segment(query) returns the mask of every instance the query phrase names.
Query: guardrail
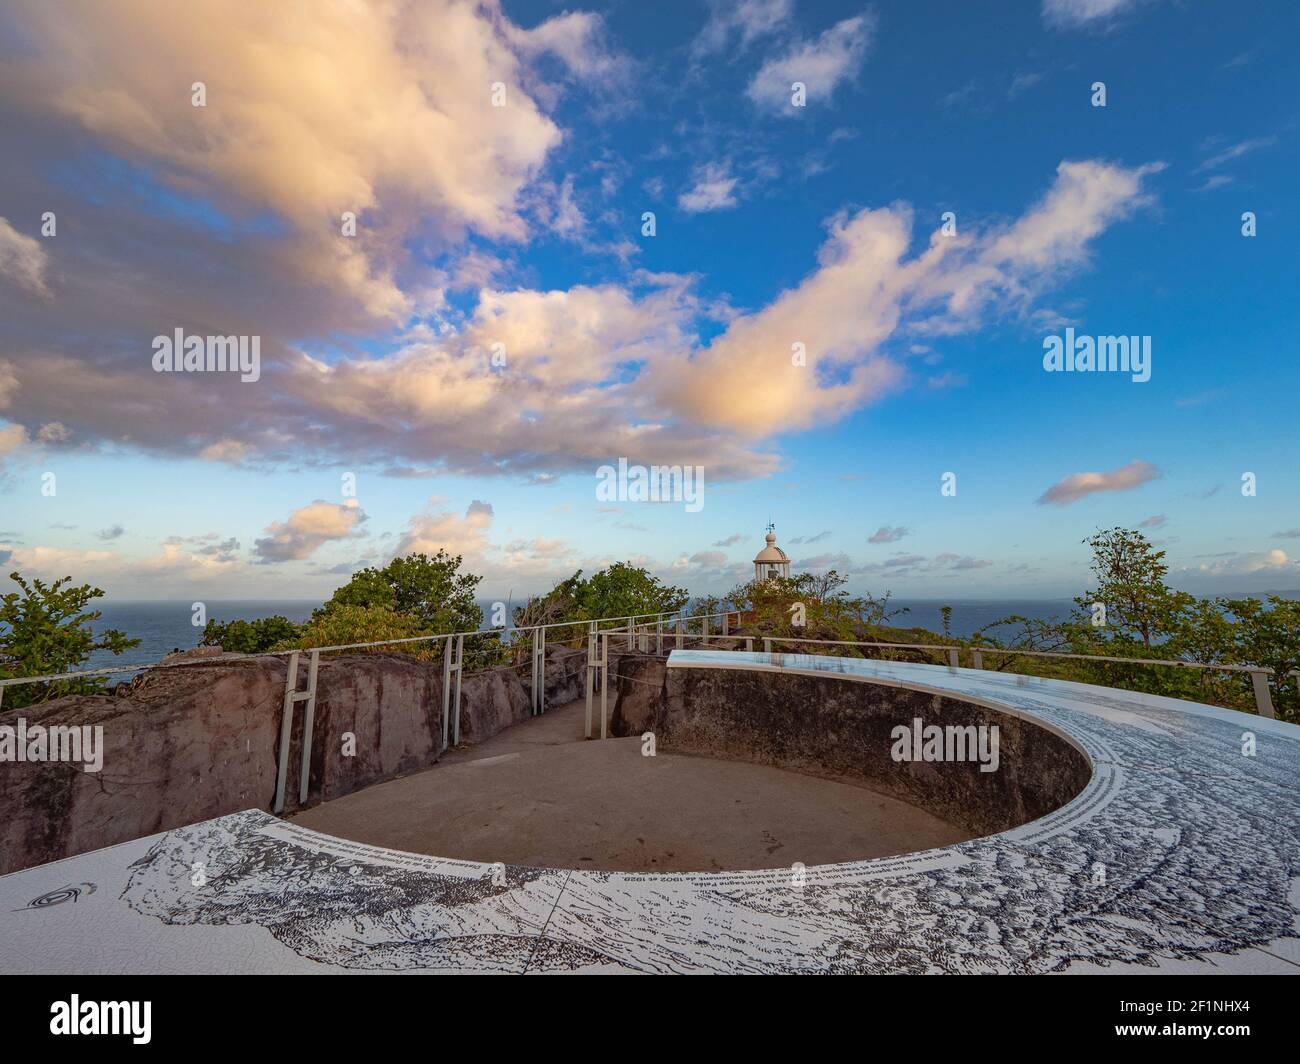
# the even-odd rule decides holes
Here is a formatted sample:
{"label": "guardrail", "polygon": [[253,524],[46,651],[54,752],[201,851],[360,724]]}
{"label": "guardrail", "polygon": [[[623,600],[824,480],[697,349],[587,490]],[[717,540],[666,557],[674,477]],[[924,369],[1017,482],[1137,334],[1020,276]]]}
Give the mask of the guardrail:
{"label": "guardrail", "polygon": [[[531,698],[533,715],[545,712],[545,637],[548,629],[586,627],[588,634],[588,735],[590,731],[591,686],[597,680],[590,664],[597,636],[627,631],[630,645],[638,622],[653,618],[661,632],[665,618],[674,618],[680,632],[687,622],[698,620],[707,644],[709,620],[723,615],[722,630],[727,631],[729,614],[700,614],[682,618],[679,611],[580,621],[553,622],[510,629],[501,627],[380,641],[221,656],[222,665],[234,661],[287,657],[288,661],[277,757],[277,778],[273,812],[284,811],[295,706],[304,702],[302,758],[299,773],[299,802],[307,798],[320,654],[382,647],[441,642],[443,670],[441,720],[442,750],[459,743],[461,691],[465,637],[498,636],[521,633],[532,640]],[[64,682],[77,679],[133,673],[151,669],[178,669],[212,664],[213,659],[203,658],[182,661],[124,665],[70,672],[0,679],[0,713],[4,713],[3,699],[5,688],[24,684]],[[306,689],[298,690],[299,664],[302,653],[308,653]],[[621,627],[601,631],[600,624],[615,623]]]}
{"label": "guardrail", "polygon": [[[1111,656],[1025,650],[985,646],[965,647],[955,645],[920,643],[884,643],[867,641],[831,640],[784,636],[729,635],[724,624],[723,630],[712,637],[715,641],[744,642],[746,651],[754,651],[756,640],[761,639],[764,653],[773,653],[775,644],[799,644],[858,647],[880,649],[905,649],[944,653],[949,668],[960,668],[960,654],[963,649],[969,650],[973,669],[984,669],[983,655],[1017,655],[1151,666],[1174,667],[1212,671],[1250,673],[1257,715],[1275,720],[1276,713],[1269,688],[1269,681],[1275,674],[1273,669],[1253,666],[1188,662],[1171,659],[1139,659]],[[607,736],[607,700],[603,692],[607,685],[608,653],[606,644],[599,659],[588,666],[601,671],[602,689],[600,738]],[[592,697],[588,690],[586,737],[592,738]],[[1300,669],[1285,674],[1295,677],[1300,689]],[[656,653],[663,654],[662,635]],[[623,629],[618,629],[603,635],[617,634]],[[708,639],[706,627],[704,643]]]}
{"label": "guardrail", "polygon": [[[666,643],[680,650],[693,638],[702,647],[714,642],[741,642],[752,652],[758,639],[769,654],[777,644],[800,644],[943,652],[950,668],[960,667],[960,650],[968,649],[973,668],[983,669],[983,655],[1011,655],[1250,673],[1258,715],[1269,718],[1276,716],[1268,685],[1273,669],[1250,666],[1117,657],[990,647],[816,639],[787,636],[731,635],[731,619],[742,615],[738,610],[682,616],[680,611],[478,630],[369,642],[248,654],[222,655],[221,663],[252,659],[288,657],[277,763],[275,813],[283,812],[295,705],[305,702],[303,751],[299,774],[299,802],[306,801],[320,654],[441,641],[443,672],[441,717],[442,749],[459,744],[460,707],[465,638],[522,634],[531,639],[531,708],[534,716],[545,712],[545,655],[547,630],[562,628],[586,628],[585,737],[593,738],[594,693],[600,691],[600,738],[608,736],[608,678],[610,638],[626,635],[626,649],[649,653],[652,639],[655,655],[663,655]],[[3,698],[6,687],[32,683],[49,683],[158,669],[188,668],[212,663],[210,659],[128,665],[0,680],[0,713],[4,713]],[[307,688],[298,691],[299,656],[308,653]],[[699,633],[688,631],[692,621],[699,621]],[[1300,688],[1300,669],[1287,673],[1295,677]],[[709,631],[712,620],[720,622],[716,631]],[[601,629],[608,622],[619,627]]]}
{"label": "guardrail", "polygon": [[[1267,681],[1275,674],[1273,669],[1251,666],[1189,662],[1172,659],[1137,659],[1114,656],[1081,654],[983,646],[968,647],[973,669],[983,669],[983,655],[1010,655],[1153,666],[1159,666],[1225,672],[1242,672],[1251,674],[1257,711],[1260,716],[1275,718],[1275,711]],[[949,666],[959,668],[959,647],[941,647],[930,644],[870,644],[850,643],[845,645],[891,646],[949,651]],[[832,642],[782,637],[778,637],[777,641],[804,643]],[[1290,674],[1300,676],[1300,669]]]}

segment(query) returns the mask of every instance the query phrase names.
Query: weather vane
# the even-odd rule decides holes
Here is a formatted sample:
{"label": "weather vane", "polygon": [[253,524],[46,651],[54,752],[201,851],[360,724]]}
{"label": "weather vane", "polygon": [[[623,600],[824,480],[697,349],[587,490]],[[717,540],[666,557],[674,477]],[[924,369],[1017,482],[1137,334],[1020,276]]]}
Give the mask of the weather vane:
{"label": "weather vane", "polygon": [[766,530],[769,533],[773,533],[775,529],[774,523],[769,519]]}

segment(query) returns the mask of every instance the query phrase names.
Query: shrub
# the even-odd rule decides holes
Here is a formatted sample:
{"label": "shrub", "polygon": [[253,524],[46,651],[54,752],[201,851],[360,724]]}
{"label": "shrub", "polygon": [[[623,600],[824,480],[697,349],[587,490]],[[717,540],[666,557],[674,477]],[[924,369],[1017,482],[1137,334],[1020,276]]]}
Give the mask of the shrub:
{"label": "shrub", "polygon": [[250,654],[266,652],[280,644],[295,638],[299,627],[282,616],[277,615],[252,621],[236,620],[225,623],[210,619],[205,626],[200,645],[221,647],[226,652]]}
{"label": "shrub", "polygon": [[[385,606],[336,605],[326,610],[317,610],[310,622],[299,629],[293,638],[283,641],[274,648],[280,650],[314,648],[410,638],[434,634],[429,625],[417,617],[395,611]],[[433,658],[440,644],[433,640],[399,647],[369,647],[367,652],[401,652],[425,660]]]}
{"label": "shrub", "polygon": [[[141,640],[131,639],[117,629],[105,629],[96,637],[88,625],[102,617],[99,611],[84,612],[91,600],[104,596],[104,591],[86,584],[66,588],[72,577],[61,578],[48,585],[37,578],[28,583],[17,571],[9,576],[22,590],[0,596],[0,678],[41,675],[75,670],[96,650],[107,650],[116,655],[138,645]],[[94,693],[102,690],[107,679],[98,677],[47,683],[16,685],[5,689],[4,706],[22,707],[72,693]]]}

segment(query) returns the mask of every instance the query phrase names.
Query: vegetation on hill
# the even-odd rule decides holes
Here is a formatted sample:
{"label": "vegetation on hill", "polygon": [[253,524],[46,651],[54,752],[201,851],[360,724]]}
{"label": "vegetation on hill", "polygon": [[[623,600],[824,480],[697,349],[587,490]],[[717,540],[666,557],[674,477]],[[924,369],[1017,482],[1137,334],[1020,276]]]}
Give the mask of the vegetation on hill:
{"label": "vegetation on hill", "polygon": [[[1300,669],[1300,602],[1279,597],[1200,599],[1168,586],[1166,556],[1137,531],[1112,527],[1084,540],[1092,552],[1091,585],[1066,619],[1049,621],[1012,615],[985,626],[968,638],[953,638],[949,629],[950,608],[943,609],[943,633],[902,625],[905,609],[891,608],[891,594],[851,596],[837,571],[745,583],[722,598],[701,598],[690,605],[691,613],[740,612],[737,634],[776,640],[777,649],[930,662],[945,661],[944,647],[959,647],[963,666],[978,648],[985,668],[1140,690],[1253,711],[1255,702],[1249,673],[1102,661],[1104,657],[1273,669],[1272,695],[1279,717],[1300,722],[1300,702],[1294,670]],[[414,554],[357,572],[300,627],[281,617],[208,623],[201,642],[242,653],[342,645],[472,631],[483,625],[475,594],[482,577],[462,571],[463,558],[440,551],[436,555]],[[13,572],[22,592],[0,598],[0,678],[74,670],[96,649],[119,653],[139,643],[112,629],[94,636],[87,626],[101,615],[83,608],[104,592],[86,585],[65,588],[72,578],[29,584]],[[514,611],[515,627],[674,613],[686,608],[690,596],[629,562],[618,562],[585,578],[581,570]],[[473,671],[510,661],[512,651],[495,632],[465,638],[465,667]],[[8,688],[5,705],[24,705],[61,694],[102,689],[101,680]],[[552,630],[547,641],[580,646],[586,634],[576,628]],[[427,659],[439,653],[441,644],[433,641],[391,648]],[[1015,650],[1081,655],[1090,660],[1005,653]],[[832,645],[836,642],[921,644],[908,648]],[[522,657],[526,643],[520,640],[514,649]]]}
{"label": "vegetation on hill", "polygon": [[[1165,552],[1157,549],[1138,531],[1116,528],[1098,532],[1083,542],[1092,550],[1092,588],[1077,598],[1071,616],[1060,622],[1011,615],[985,626],[966,639],[888,624],[900,611],[889,612],[889,598],[851,598],[842,590],[846,580],[835,572],[740,586],[726,600],[744,611],[744,632],[775,637],[940,644],[962,648],[961,663],[970,664],[970,649],[981,649],[984,668],[1084,682],[1196,700],[1253,712],[1255,704],[1250,674],[1169,665],[1143,665],[996,653],[1000,649],[1208,664],[1232,664],[1274,669],[1273,698],[1278,717],[1300,722],[1300,700],[1293,670],[1300,668],[1300,602],[1279,597],[1202,599],[1168,587]],[[940,660],[935,652],[785,644],[789,651],[881,656],[906,660]],[[803,606],[804,626],[794,624],[798,606]]]}

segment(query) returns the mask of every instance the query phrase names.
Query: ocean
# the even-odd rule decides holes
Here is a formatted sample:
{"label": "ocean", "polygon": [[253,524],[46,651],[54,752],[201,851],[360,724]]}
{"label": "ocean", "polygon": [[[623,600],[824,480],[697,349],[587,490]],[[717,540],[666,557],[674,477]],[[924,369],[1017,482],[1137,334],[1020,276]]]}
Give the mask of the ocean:
{"label": "ocean", "polygon": [[[188,650],[198,645],[203,629],[191,623],[192,614],[190,602],[106,602],[102,600],[96,604],[104,616],[92,626],[96,631],[114,627],[141,641],[140,645],[117,657],[107,652],[96,652],[84,667],[89,668],[151,664],[174,650]],[[951,631],[954,637],[968,637],[981,627],[1014,613],[1036,619],[1064,619],[1073,607],[1070,600],[891,600],[890,611],[907,608],[888,623],[898,627],[919,627],[942,633],[941,606],[952,605]],[[307,620],[319,601],[242,600],[244,601],[206,601],[207,618],[224,622],[280,615],[298,624]],[[489,615],[491,599],[479,602],[485,618]]]}

